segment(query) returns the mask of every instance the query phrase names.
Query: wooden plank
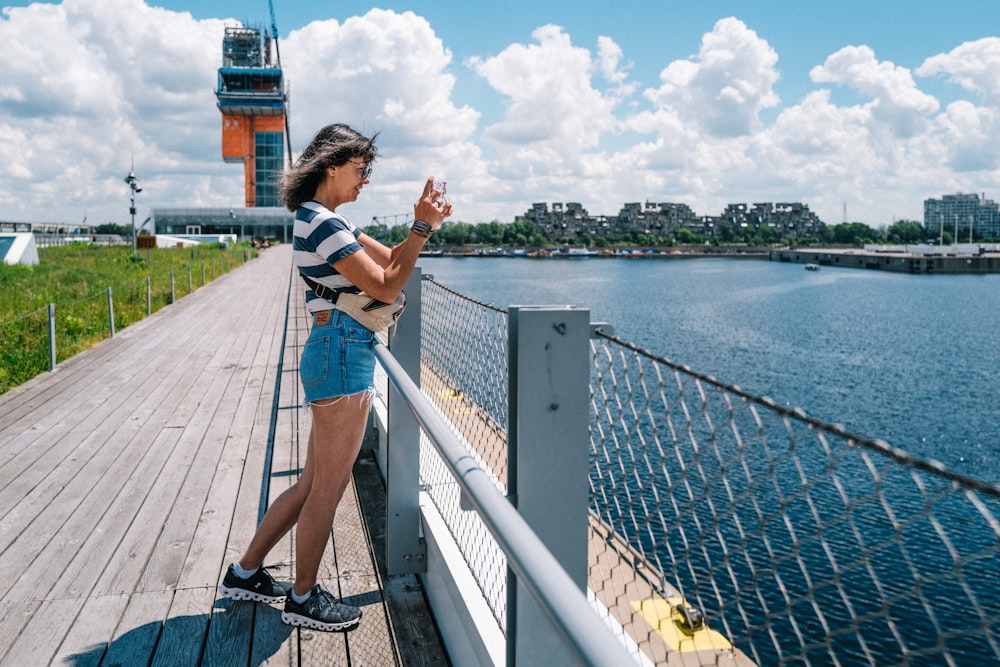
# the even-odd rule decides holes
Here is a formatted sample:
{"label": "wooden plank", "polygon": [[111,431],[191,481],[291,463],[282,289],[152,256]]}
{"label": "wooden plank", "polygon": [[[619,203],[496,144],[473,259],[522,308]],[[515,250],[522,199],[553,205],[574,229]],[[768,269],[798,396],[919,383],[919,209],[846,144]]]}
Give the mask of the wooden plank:
{"label": "wooden plank", "polygon": [[352,655],[357,654],[366,656],[372,664],[400,666],[401,662],[392,633],[384,603],[381,582],[375,570],[375,564],[360,511],[355,485],[352,479],[338,508],[333,530],[337,568],[339,575],[339,592],[335,589],[330,589],[342,598],[345,603],[360,607],[363,613],[361,624],[347,634],[348,649]]}
{"label": "wooden plank", "polygon": [[[252,354],[245,352],[240,356],[252,359],[237,383],[226,393],[237,396],[231,421],[226,425],[217,419],[213,421],[213,428],[218,427],[218,436],[210,432],[205,440],[218,442],[223,445],[215,461],[208,469],[216,474],[207,483],[207,494],[198,516],[191,517],[197,524],[177,585],[183,588],[216,583],[220,578],[219,563],[224,557],[233,514],[232,510],[238,498],[241,480],[246,472],[244,467],[249,447],[256,443],[266,445],[271,405],[269,398],[273,391],[274,382],[265,382],[272,349],[270,337],[262,336],[249,346],[254,348]],[[283,311],[279,315],[273,307],[269,319],[284,324]],[[275,326],[269,325],[267,329],[277,334]],[[263,473],[256,471],[250,474],[259,475]],[[280,348],[280,336],[271,336],[278,339]]]}
{"label": "wooden plank", "polygon": [[125,595],[87,597],[76,620],[58,648],[52,664],[76,667],[92,666],[97,667],[100,663],[108,649],[109,643],[129,601],[129,596]]}
{"label": "wooden plank", "polygon": [[[226,362],[227,358],[243,354],[239,345],[219,346],[224,354],[216,354],[204,373],[207,378],[212,373],[212,383],[205,394],[210,400],[198,401],[198,405],[182,435],[166,482],[159,481],[149,491],[150,501],[146,507],[144,520],[137,522],[127,533],[117,553],[127,555],[128,560],[105,585],[114,590],[135,585],[118,581],[141,581],[138,590],[155,590],[174,587],[203,502],[206,487],[217,458],[210,446],[208,455],[202,456],[204,444],[213,442],[211,424],[225,424],[220,414],[219,396],[227,396],[226,387],[243,380],[232,370],[228,373],[209,369],[213,365],[234,367]],[[151,532],[145,528],[149,525],[163,526],[162,532]]]}
{"label": "wooden plank", "polygon": [[[97,410],[68,433],[48,433],[43,440],[54,440],[56,445],[42,451],[26,470],[21,471],[12,461],[3,466],[3,474],[16,476],[0,492],[0,506],[10,508],[0,519],[0,551],[44,510],[83,469],[82,462],[88,461],[106,446],[109,439],[141,427],[134,437],[152,439],[156,436],[156,431],[169,414],[173,413],[173,403],[168,395],[167,399],[160,397],[146,397],[142,403],[133,403],[137,408],[118,408],[122,413],[116,417],[108,412]],[[191,394],[191,382],[184,382],[174,396]],[[180,381],[184,374],[184,369],[178,369],[174,380]],[[145,414],[155,407],[153,414]]]}
{"label": "wooden plank", "polygon": [[[271,424],[271,412],[278,375],[278,361],[283,352],[282,345],[286,325],[284,306],[278,314],[270,341],[263,341],[255,358],[262,361],[266,358],[267,374],[259,396],[247,398],[247,407],[250,400],[256,401],[257,407],[244,456],[246,461],[243,467],[244,480],[235,504],[223,568],[242,554],[257,527],[261,490],[265,475],[272,474],[263,469]],[[283,605],[254,605],[251,664],[298,664],[299,633],[283,623],[280,618]],[[292,540],[290,535],[279,542],[268,556],[265,564],[276,578],[292,580]],[[296,444],[281,436],[287,435],[288,412],[279,410],[272,469],[282,469],[290,448]],[[297,476],[280,475],[270,479],[271,498],[275,497],[294,482]],[[287,382],[282,382],[280,390],[283,394],[288,392]],[[279,301],[283,304],[287,302],[287,285],[286,281],[284,298]]]}
{"label": "wooden plank", "polygon": [[[189,338],[195,335],[197,328],[187,327],[173,333],[168,327],[160,327],[138,340],[138,344],[132,345],[126,335],[110,339],[74,357],[59,368],[56,373],[42,375],[15,389],[16,394],[7,393],[0,397],[0,407],[5,413],[0,419],[0,433],[14,432],[18,438],[10,445],[19,451],[32,442],[33,437],[51,430],[66,431],[79,420],[79,413],[88,414],[93,410],[87,408],[110,394],[116,394],[123,400],[135,390],[134,385],[127,392],[122,389],[130,382],[141,387],[159,367],[153,362],[161,348],[173,345],[182,350],[195,347],[186,344]],[[0,462],[9,457],[10,451],[0,448]],[[92,372],[95,366],[103,369],[99,375]],[[129,368],[134,368],[130,374],[124,371]],[[68,371],[66,366],[79,370]]]}
{"label": "wooden plank", "polygon": [[417,575],[386,575],[385,555],[386,551],[385,517],[386,511],[385,490],[373,453],[363,453],[354,467],[355,487],[369,543],[384,594],[385,607],[390,627],[402,664],[413,667],[449,665],[447,654],[426,603]]}
{"label": "wooden plank", "polygon": [[[70,465],[57,465],[56,461],[40,460],[45,465],[36,465],[36,469],[47,472],[45,479],[32,490],[31,503],[14,504],[18,516],[7,515],[0,522],[4,535],[12,537],[21,533],[28,522],[36,520],[37,513],[58,497],[70,501],[64,506],[70,508],[78,504],[79,498],[65,498],[72,482],[82,475],[85,488],[92,486],[90,479],[103,477],[107,471],[91,466],[95,459],[110,463],[119,461],[125,450],[137,442],[137,453],[145,452],[164,422],[179,411],[176,405],[180,397],[193,398],[197,403],[202,400],[205,389],[195,392],[190,381],[186,381],[165,397],[149,397],[136,409],[125,407],[116,420],[102,413],[97,413],[97,419],[104,419],[64,461]],[[111,441],[118,442],[120,449],[116,451],[110,447]],[[156,401],[160,401],[152,415],[148,413]],[[4,490],[0,494],[8,502],[12,502]],[[134,434],[131,440],[124,438],[130,433]],[[71,465],[76,461],[83,465]]]}
{"label": "wooden plank", "polygon": [[[123,344],[122,340],[109,338],[63,362],[54,373],[44,373],[37,376],[3,394],[4,399],[0,404],[0,424],[4,424],[4,431],[8,428],[21,429],[25,423],[34,424],[38,419],[36,411],[39,407],[50,406],[56,409],[42,423],[57,423],[59,408],[72,409],[72,405],[63,400],[65,396],[75,396],[85,393],[80,386],[94,383],[93,367],[99,365],[112,372],[121,364],[127,364],[128,360],[115,353]],[[147,336],[144,342],[151,349],[162,342],[162,337],[170,334],[166,331],[159,331],[157,335]],[[59,382],[52,382],[53,378],[57,378]]]}
{"label": "wooden plank", "polygon": [[224,598],[215,600],[209,624],[203,656],[203,664],[209,665],[222,664],[240,665],[251,664],[251,653],[255,608],[255,603],[247,601],[240,601]]}
{"label": "wooden plank", "polygon": [[[30,587],[34,595],[57,598],[109,594],[132,592],[132,587],[121,587],[116,590],[97,590],[102,572],[119,568],[112,553],[120,547],[124,527],[143,521],[142,508],[149,506],[149,480],[160,480],[167,460],[177,441],[177,430],[163,430],[138,465],[113,469],[95,485],[95,491],[90,493],[77,511],[61,526],[54,539],[22,575],[18,583]],[[149,524],[143,524],[142,529],[148,531]],[[126,471],[135,473],[128,478]]]}
{"label": "wooden plank", "polygon": [[[73,406],[71,411],[63,410],[59,423],[48,428],[42,426],[52,411],[45,409],[38,410],[36,417],[40,421],[30,431],[43,433],[48,442],[34,442],[30,447],[19,441],[11,445],[23,447],[15,456],[4,461],[0,470],[0,478],[10,478],[15,484],[5,485],[0,493],[0,507],[13,507],[15,495],[40,483],[39,475],[46,475],[55,468],[61,457],[87,458],[90,454],[86,451],[79,453],[74,447],[92,431],[102,429],[109,432],[138,425],[137,418],[142,419],[145,411],[153,410],[157,401],[162,401],[161,392],[168,387],[184,382],[190,371],[183,356],[175,353],[190,348],[182,335],[174,343],[176,350],[159,351],[160,356],[141,354],[121,354],[116,358],[131,360],[133,364],[144,362],[137,370],[133,370],[131,382],[122,384],[110,381],[107,373],[101,373],[98,380],[91,376],[91,384],[81,388],[81,393],[62,402],[62,405]],[[4,534],[12,534],[9,528]],[[38,461],[44,456],[45,462]],[[53,443],[60,448],[52,448]],[[147,406],[135,408],[129,406]]]}
{"label": "wooden plank", "polygon": [[[120,452],[116,453],[110,452],[106,444],[98,454],[98,457],[102,457],[106,460],[109,458],[113,459],[115,465],[121,464],[123,460]],[[101,480],[101,485],[106,480],[123,479],[128,476],[107,475],[107,470],[94,471],[98,474],[92,474],[91,477],[96,477]],[[157,470],[154,466],[147,475],[148,479],[155,480],[157,477]],[[95,507],[93,512],[89,513],[93,516],[100,517],[105,513],[99,507]],[[104,496],[110,501],[115,499],[116,495],[113,491],[109,492],[105,491]],[[121,515],[121,510],[129,505],[118,502],[117,513]],[[147,451],[148,446],[144,442],[141,449],[135,451],[142,453]],[[152,451],[157,452],[165,451],[160,447],[154,447]],[[73,507],[79,503],[66,503],[67,507]],[[145,497],[146,493],[140,490],[139,493],[141,497]],[[131,523],[130,518],[126,516],[127,523]],[[127,469],[134,466],[129,465],[124,469]],[[50,549],[49,558],[53,555]],[[102,559],[96,562],[104,562]],[[55,568],[60,569],[61,565]],[[96,459],[90,459],[91,462]],[[68,540],[72,542],[75,540]]]}
{"label": "wooden plank", "polygon": [[[146,356],[145,352],[158,350],[163,344],[186,334],[195,335],[200,331],[199,326],[173,329],[159,325],[160,319],[177,319],[179,313],[190,318],[193,323],[207,323],[217,309],[209,295],[199,295],[198,298],[185,298],[156,312],[151,316],[118,331],[116,337],[107,339],[61,363],[55,374],[43,373],[4,394],[0,406],[0,424],[12,424],[19,416],[33,415],[39,407],[60,405],[66,403],[60,396],[85,394],[75,383],[79,381],[90,382],[94,380],[93,368],[98,365],[105,369],[105,377],[115,377],[113,373],[119,363],[130,363],[120,353],[120,346],[129,347],[139,358]],[[214,286],[234,277],[241,271],[233,271],[212,282]],[[59,378],[58,382],[50,381],[55,375]]]}
{"label": "wooden plank", "polygon": [[[240,664],[399,664],[392,631],[360,516],[349,499],[338,513],[341,553],[328,544],[319,581],[336,594],[356,598],[366,610],[361,634],[323,633],[291,628],[280,621],[282,607],[216,599],[216,586],[229,562],[240,555],[256,526],[272,406],[277,405],[275,444],[268,480],[271,499],[296,481],[304,458],[310,421],[300,406],[298,361],[310,322],[299,286],[290,282],[290,248],[278,248],[224,285],[213,284],[66,363],[64,373],[46,374],[0,397],[0,575],[13,583],[0,597],[0,664],[27,656],[27,645],[40,644],[46,662],[57,664],[97,664],[146,664],[218,664],[238,655]],[[294,529],[267,558],[278,578],[293,578]],[[265,295],[249,319],[245,308],[219,309],[218,305],[250,292]],[[284,355],[278,400],[274,401],[280,355]]]}
{"label": "wooden plank", "polygon": [[[156,545],[152,549],[141,584],[141,589],[158,589],[162,587],[190,588],[196,586],[214,586],[217,582],[218,562],[222,555],[225,532],[219,535],[219,545],[211,562],[203,561],[201,568],[197,559],[202,547],[195,550],[195,557],[191,558],[191,551],[199,533],[205,540],[206,531],[201,530],[203,521],[212,519],[219,510],[218,504],[208,505],[206,500],[214,494],[235,498],[241,475],[225,475],[228,471],[219,464],[226,445],[237,446],[228,436],[238,405],[238,398],[231,395],[242,382],[241,375],[233,375],[222,395],[226,397],[218,403],[205,430],[186,452],[189,466],[186,476],[180,484]],[[230,490],[226,488],[227,484],[236,486]]]}
{"label": "wooden plank", "polygon": [[6,664],[5,656],[17,639],[24,625],[28,622],[39,606],[37,601],[14,602],[4,601],[0,606],[0,664]]}
{"label": "wooden plank", "polygon": [[[164,432],[163,446],[146,449],[148,455],[137,461],[130,457],[119,457],[109,464],[101,459],[107,455],[105,451],[99,452],[86,466],[96,469],[92,476],[79,474],[67,488],[66,501],[52,504],[4,554],[0,562],[0,576],[13,583],[4,594],[8,600],[41,599],[51,591],[58,578],[70,585],[93,585],[94,573],[80,579],[73,579],[80,570],[85,571],[97,564],[103,565],[107,560],[80,560],[77,572],[67,572],[67,565],[81,554],[100,547],[109,536],[94,526],[107,515],[113,526],[118,517],[124,516],[127,520],[144,497],[144,481],[155,477],[163,465],[171,433]],[[112,532],[111,543],[116,545],[120,538]]]}
{"label": "wooden plank", "polygon": [[173,593],[166,591],[139,593],[130,596],[129,602],[110,642],[102,664],[111,665],[149,664],[164,626],[164,620],[172,602]]}
{"label": "wooden plank", "polygon": [[33,616],[33,622],[27,623],[3,659],[3,664],[16,665],[42,665],[51,664],[55,653],[63,639],[68,633],[85,603],[85,599],[60,599],[43,601]]}
{"label": "wooden plank", "polygon": [[152,667],[177,667],[185,665],[200,665],[210,618],[210,612],[215,595],[215,588],[186,589],[176,591],[153,656]]}

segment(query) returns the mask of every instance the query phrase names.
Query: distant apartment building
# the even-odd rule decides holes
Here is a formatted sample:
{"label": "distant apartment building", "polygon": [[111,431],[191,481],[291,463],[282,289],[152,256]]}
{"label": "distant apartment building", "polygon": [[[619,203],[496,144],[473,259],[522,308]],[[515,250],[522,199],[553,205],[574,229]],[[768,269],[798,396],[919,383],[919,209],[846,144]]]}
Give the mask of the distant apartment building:
{"label": "distant apartment building", "polygon": [[531,208],[523,215],[516,218],[534,222],[541,232],[551,239],[564,237],[575,238],[592,229],[600,229],[600,224],[578,203],[571,202],[566,204],[560,203],[553,203],[550,210],[548,203],[534,203]]}
{"label": "distant apartment building", "polygon": [[681,228],[688,228],[697,233],[702,233],[702,221],[686,203],[654,203],[646,201],[645,205],[638,203],[627,203],[612,220],[615,232],[637,233],[668,238]]}
{"label": "distant apartment building", "polygon": [[626,203],[615,216],[591,215],[578,203],[553,203],[550,208],[547,203],[534,203],[531,209],[516,219],[533,221],[549,239],[566,238],[576,243],[585,233],[594,238],[625,234],[641,234],[668,239],[683,227],[706,239],[716,238],[724,222],[730,222],[735,230],[756,232],[762,225],[773,227],[777,238],[793,237],[797,238],[818,236],[826,225],[806,205],[799,203],[778,203],[730,204],[721,216],[699,216],[688,205],[681,203]]}
{"label": "distant apartment building", "polygon": [[730,222],[740,231],[750,230],[755,232],[765,226],[772,228],[777,239],[788,237],[799,238],[818,236],[825,226],[816,214],[810,211],[807,205],[800,203],[769,203],[739,204],[729,204],[719,218]]}
{"label": "distant apartment building", "polygon": [[924,199],[924,226],[927,234],[932,237],[946,230],[954,235],[956,241],[967,236],[974,229],[981,239],[1000,238],[1000,207],[992,200],[986,199],[984,195],[958,193],[953,195],[945,195],[938,199]]}

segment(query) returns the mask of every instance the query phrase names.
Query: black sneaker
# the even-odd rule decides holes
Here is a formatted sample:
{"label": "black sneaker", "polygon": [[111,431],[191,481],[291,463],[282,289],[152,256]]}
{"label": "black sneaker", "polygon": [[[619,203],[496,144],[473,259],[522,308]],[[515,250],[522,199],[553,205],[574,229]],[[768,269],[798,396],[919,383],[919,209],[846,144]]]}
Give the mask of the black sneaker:
{"label": "black sneaker", "polygon": [[224,578],[218,589],[219,593],[225,597],[240,600],[250,600],[260,602],[273,603],[284,602],[292,587],[291,583],[275,581],[262,565],[250,578],[244,579],[238,576],[234,571],[233,565],[230,565]]}
{"label": "black sneaker", "polygon": [[355,627],[361,620],[362,612],[359,608],[344,604],[336,600],[333,595],[316,585],[312,590],[309,598],[301,604],[295,602],[289,593],[282,616],[283,623],[324,631],[343,631]]}

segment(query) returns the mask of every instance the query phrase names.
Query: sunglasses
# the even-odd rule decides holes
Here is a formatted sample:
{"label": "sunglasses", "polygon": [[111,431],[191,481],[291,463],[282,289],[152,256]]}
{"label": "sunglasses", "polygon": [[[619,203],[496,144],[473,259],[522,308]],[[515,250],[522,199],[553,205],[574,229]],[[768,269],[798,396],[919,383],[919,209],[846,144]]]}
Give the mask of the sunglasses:
{"label": "sunglasses", "polygon": [[372,165],[369,163],[360,163],[353,160],[348,160],[348,162],[360,168],[362,179],[367,180],[370,176],[372,172]]}

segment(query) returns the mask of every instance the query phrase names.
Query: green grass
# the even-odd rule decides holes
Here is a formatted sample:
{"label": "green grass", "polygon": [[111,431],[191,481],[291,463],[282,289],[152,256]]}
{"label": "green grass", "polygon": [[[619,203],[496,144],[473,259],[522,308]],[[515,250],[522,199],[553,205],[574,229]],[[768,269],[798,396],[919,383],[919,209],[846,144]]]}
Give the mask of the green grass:
{"label": "green grass", "polygon": [[[255,256],[253,248],[246,243],[222,249],[216,245],[177,249],[141,249],[133,256],[130,249],[122,246],[99,246],[79,243],[68,246],[39,249],[40,264],[33,266],[0,264],[0,394],[50,368],[48,305],[55,304],[55,336],[58,363],[110,336],[110,322],[107,291],[111,287],[115,332],[146,317],[148,307],[154,312],[171,303],[171,271],[174,278],[173,297],[176,301]],[[150,298],[147,306],[147,277],[150,285]]]}

